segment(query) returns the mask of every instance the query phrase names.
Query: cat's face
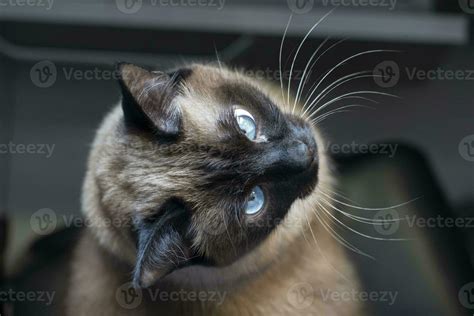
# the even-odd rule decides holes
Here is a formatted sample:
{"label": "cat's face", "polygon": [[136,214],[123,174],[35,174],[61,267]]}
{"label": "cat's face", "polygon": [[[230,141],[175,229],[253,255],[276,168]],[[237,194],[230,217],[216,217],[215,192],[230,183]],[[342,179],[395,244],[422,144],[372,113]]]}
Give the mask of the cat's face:
{"label": "cat's face", "polygon": [[96,177],[103,204],[112,208],[110,216],[129,217],[133,224],[129,233],[137,245],[137,257],[134,279],[137,286],[147,286],[178,267],[195,263],[203,263],[218,266],[231,264],[256,247],[279,226],[296,200],[305,198],[313,192],[318,184],[318,171],[320,167],[316,134],[310,123],[295,115],[275,98],[263,86],[236,72],[209,66],[195,65],[169,73],[151,72],[130,64],[120,64],[119,68],[123,98],[121,123],[117,124],[112,147],[109,140],[107,154],[98,154]]}

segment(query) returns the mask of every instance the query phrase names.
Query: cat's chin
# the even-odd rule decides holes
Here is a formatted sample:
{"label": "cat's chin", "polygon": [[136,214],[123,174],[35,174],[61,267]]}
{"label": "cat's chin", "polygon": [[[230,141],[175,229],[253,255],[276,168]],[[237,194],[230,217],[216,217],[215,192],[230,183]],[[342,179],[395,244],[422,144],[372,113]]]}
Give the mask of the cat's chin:
{"label": "cat's chin", "polygon": [[265,263],[261,262],[257,265],[248,266],[248,262],[243,258],[238,259],[231,264],[223,266],[217,266],[203,258],[194,258],[192,264],[177,269],[155,282],[149,287],[160,287],[164,286],[168,287],[190,289],[232,289],[249,281],[253,280],[267,268],[271,265],[271,262]]}

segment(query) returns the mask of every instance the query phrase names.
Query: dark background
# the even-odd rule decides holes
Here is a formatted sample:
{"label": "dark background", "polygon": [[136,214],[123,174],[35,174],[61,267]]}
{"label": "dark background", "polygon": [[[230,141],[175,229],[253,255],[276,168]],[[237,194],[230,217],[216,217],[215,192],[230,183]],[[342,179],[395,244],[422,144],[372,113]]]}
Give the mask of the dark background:
{"label": "dark background", "polygon": [[[282,36],[289,17],[293,14],[283,52],[285,69],[289,70],[294,53],[304,35],[331,8],[318,1],[299,1],[307,5],[295,10],[292,1],[277,0],[253,1],[226,0],[223,8],[152,5],[150,0],[143,0],[141,8],[132,14],[120,10],[121,1],[54,1],[52,8],[7,5],[0,8],[0,144],[54,144],[54,152],[49,158],[42,154],[0,154],[0,209],[12,218],[14,225],[10,261],[23,249],[25,240],[33,236],[28,225],[31,215],[39,209],[48,208],[59,214],[80,214],[80,191],[88,152],[95,130],[104,114],[120,100],[116,81],[108,77],[115,61],[127,61],[159,69],[166,69],[191,61],[216,61],[216,50],[223,63],[253,71],[261,70],[267,73],[265,79],[274,80],[278,74],[278,55]],[[343,59],[362,51],[374,49],[400,50],[402,53],[384,53],[362,56],[347,63],[329,78],[326,84],[344,75],[363,70],[373,70],[383,61],[395,61],[399,68],[399,81],[389,88],[378,86],[372,79],[356,81],[339,89],[338,93],[361,90],[375,90],[398,95],[401,99],[379,96],[374,110],[363,109],[331,116],[320,125],[333,144],[408,143],[423,155],[431,169],[433,177],[454,214],[469,215],[473,213],[474,163],[464,158],[458,146],[463,138],[474,133],[474,49],[472,43],[472,19],[474,11],[460,9],[462,1],[399,0],[394,10],[375,6],[338,8],[312,32],[300,52],[294,69],[301,71],[311,55],[325,37],[330,36],[329,45],[342,38],[348,39],[328,52],[318,63],[311,83]],[[470,80],[447,80],[438,76],[432,80],[410,79],[406,72],[416,70],[438,70],[460,71],[471,76]],[[53,63],[57,78],[42,88],[38,83],[35,69]],[[80,75],[95,70],[99,77],[92,79],[67,78],[66,72],[77,69]]]}

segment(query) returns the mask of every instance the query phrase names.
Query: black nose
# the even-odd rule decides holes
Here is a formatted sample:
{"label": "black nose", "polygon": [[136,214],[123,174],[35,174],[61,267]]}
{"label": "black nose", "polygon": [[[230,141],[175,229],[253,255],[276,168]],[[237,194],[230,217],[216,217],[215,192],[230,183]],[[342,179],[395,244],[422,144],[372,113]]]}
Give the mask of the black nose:
{"label": "black nose", "polygon": [[298,140],[293,140],[289,142],[287,149],[287,164],[291,167],[298,169],[305,169],[309,167],[313,162],[315,157],[314,152],[314,148],[306,143],[302,141]]}

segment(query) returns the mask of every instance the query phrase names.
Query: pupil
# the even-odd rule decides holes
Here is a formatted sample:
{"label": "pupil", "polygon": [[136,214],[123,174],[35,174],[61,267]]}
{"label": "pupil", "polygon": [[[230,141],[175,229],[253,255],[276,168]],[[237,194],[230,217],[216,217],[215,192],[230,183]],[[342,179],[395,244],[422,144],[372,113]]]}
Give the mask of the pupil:
{"label": "pupil", "polygon": [[249,215],[252,215],[258,213],[263,207],[265,199],[265,197],[262,190],[259,186],[255,186],[249,195],[247,203],[245,207],[245,213]]}

